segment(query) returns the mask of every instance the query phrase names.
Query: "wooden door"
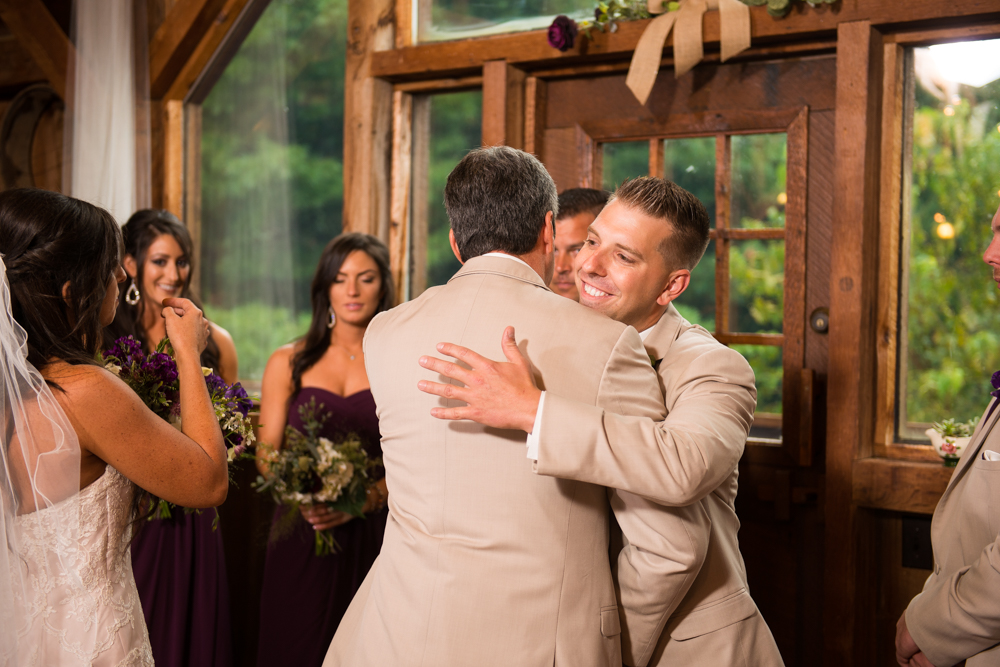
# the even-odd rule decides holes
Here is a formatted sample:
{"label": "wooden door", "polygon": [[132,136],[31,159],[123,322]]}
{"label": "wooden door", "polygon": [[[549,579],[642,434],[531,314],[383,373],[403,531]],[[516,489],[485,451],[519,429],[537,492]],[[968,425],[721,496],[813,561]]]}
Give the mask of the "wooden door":
{"label": "wooden door", "polygon": [[827,367],[826,308],[828,304],[833,180],[835,57],[823,55],[782,61],[700,66],[677,81],[670,69],[661,73],[647,105],[640,105],[625,85],[625,74],[548,78],[542,72],[526,80],[526,144],[541,157],[561,190],[571,187],[613,187],[625,178],[649,174],[670,178],[699,195],[715,220],[709,252],[693,273],[692,286],[676,303],[683,314],[712,330],[720,341],[742,351],[754,366],[760,394],[755,424],[741,463],[737,510],[741,521],[740,540],[752,593],[789,665],[815,664],[815,650],[823,645],[823,533],[824,387]]}

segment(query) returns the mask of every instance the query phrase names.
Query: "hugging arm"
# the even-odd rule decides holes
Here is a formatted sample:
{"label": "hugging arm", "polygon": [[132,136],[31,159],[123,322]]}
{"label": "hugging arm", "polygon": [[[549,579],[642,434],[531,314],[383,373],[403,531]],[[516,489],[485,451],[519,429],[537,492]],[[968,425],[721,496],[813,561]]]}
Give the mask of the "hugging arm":
{"label": "hugging arm", "polygon": [[667,508],[626,492],[609,490],[609,500],[624,537],[624,547],[618,555],[615,582],[622,613],[622,651],[625,664],[635,667],[642,667],[647,664],[671,616],[675,613],[700,572],[708,551],[711,531],[711,519],[701,503],[679,508]]}
{"label": "hugging arm", "polygon": [[[676,369],[665,359],[660,372],[666,375],[673,395],[667,416],[661,395],[649,385],[656,379],[647,354],[633,329],[625,329],[606,366],[597,405],[589,405],[546,392],[541,421],[536,472],[629,491],[668,506],[687,506],[708,494],[729,476],[742,454],[749,431],[756,402],[753,373],[746,361],[735,351],[716,346]],[[438,349],[467,363],[470,369],[433,358],[422,358],[421,365],[465,384],[464,388],[424,381],[418,386],[425,392],[467,402],[466,408],[435,409],[434,416],[446,419],[469,419],[488,426],[531,431],[538,403],[529,369],[514,344],[505,340],[504,352],[511,363],[492,362],[460,346],[444,344]]]}

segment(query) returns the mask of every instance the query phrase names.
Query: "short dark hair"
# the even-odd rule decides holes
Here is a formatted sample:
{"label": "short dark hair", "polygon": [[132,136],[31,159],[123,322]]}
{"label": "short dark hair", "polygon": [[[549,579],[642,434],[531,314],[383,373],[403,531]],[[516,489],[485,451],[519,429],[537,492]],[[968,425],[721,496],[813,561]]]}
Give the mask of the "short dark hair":
{"label": "short dark hair", "polygon": [[523,151],[504,146],[495,146],[473,150],[463,158],[449,175],[445,190],[445,205],[462,261],[494,251],[518,255],[525,255],[534,248],[548,212],[558,213],[558,199],[555,185],[551,177],[538,159]]}
{"label": "short dark hair", "polygon": [[696,266],[706,251],[709,241],[710,221],[706,208],[698,198],[672,181],[647,176],[624,181],[612,195],[609,201],[618,201],[625,205],[639,210],[652,217],[669,221],[673,232],[669,237],[663,240],[658,248],[669,269],[684,268],[690,270]]}
{"label": "short dark hair", "polygon": [[558,202],[559,206],[558,219],[570,218],[585,212],[592,213],[595,217],[602,211],[611,195],[609,191],[601,189],[585,188],[570,188],[559,194]]}
{"label": "short dark hair", "polygon": [[331,287],[347,257],[354,251],[363,251],[371,257],[378,267],[381,281],[382,295],[376,313],[387,310],[395,306],[395,292],[391,272],[389,251],[384,243],[372,235],[361,233],[344,233],[334,238],[326,245],[320,258],[311,285],[312,317],[308,331],[304,337],[302,349],[294,355],[292,360],[293,398],[300,391],[302,374],[318,362],[330,346],[330,330],[328,326],[331,305],[329,296]]}
{"label": "short dark hair", "polygon": [[[41,371],[53,358],[72,364],[92,364],[103,343],[101,310],[110,281],[120,265],[121,235],[117,222],[109,212],[92,204],[51,191],[26,188],[0,192],[0,247],[11,292],[12,317],[26,330],[29,362]],[[62,288],[67,282],[68,287],[65,299]]]}

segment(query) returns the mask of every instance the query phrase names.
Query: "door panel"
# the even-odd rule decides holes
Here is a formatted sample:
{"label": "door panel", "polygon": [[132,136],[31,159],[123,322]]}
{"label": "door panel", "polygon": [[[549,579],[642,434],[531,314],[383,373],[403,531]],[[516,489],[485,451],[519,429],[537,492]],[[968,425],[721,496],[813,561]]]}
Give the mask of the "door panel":
{"label": "door panel", "polygon": [[[625,74],[546,81],[539,152],[559,189],[619,183],[626,171],[641,169],[636,143],[604,152],[607,142],[649,142],[647,173],[666,173],[669,155],[657,153],[674,140],[699,136],[716,143],[716,206],[724,206],[731,192],[732,136],[787,133],[787,190],[777,195],[785,222],[753,229],[730,223],[727,208],[717,214],[712,247],[739,249],[784,242],[784,314],[779,335],[743,333],[736,324],[723,322],[717,335],[726,344],[773,345],[785,360],[780,415],[760,415],[757,433],[781,434],[785,441],[763,438],[748,446],[740,466],[740,490],[736,507],[742,523],[740,538],[752,594],[771,628],[788,666],[814,664],[816,648],[822,646],[824,395],[827,366],[827,337],[809,327],[809,314],[828,305],[833,182],[833,114],[837,63],[831,55],[792,60],[717,65],[703,64],[677,81],[670,70],[662,72],[646,106],[639,105],[625,85]],[[738,140],[737,151],[753,150],[753,138]],[[801,302],[794,308],[787,305],[790,293]],[[798,228],[790,222],[794,214],[804,220]]]}

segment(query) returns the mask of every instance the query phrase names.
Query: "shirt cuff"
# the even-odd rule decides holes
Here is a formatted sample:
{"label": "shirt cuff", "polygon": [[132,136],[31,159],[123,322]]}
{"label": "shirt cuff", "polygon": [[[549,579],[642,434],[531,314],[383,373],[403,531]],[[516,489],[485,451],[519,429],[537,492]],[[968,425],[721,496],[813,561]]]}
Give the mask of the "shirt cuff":
{"label": "shirt cuff", "polygon": [[542,421],[542,417],[546,392],[542,391],[537,408],[535,419],[533,424],[532,431],[528,434],[526,443],[527,447],[527,458],[531,460],[538,460],[539,439]]}

